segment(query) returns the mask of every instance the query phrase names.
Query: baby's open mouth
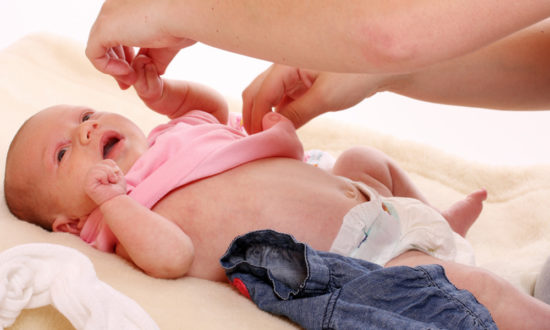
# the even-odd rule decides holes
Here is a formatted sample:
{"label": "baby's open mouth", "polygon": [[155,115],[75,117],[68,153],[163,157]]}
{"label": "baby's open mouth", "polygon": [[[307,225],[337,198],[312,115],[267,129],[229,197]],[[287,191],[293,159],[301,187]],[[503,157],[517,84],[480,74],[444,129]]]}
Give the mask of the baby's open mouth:
{"label": "baby's open mouth", "polygon": [[103,147],[103,157],[104,159],[109,158],[109,155],[111,151],[112,151],[114,147],[120,140],[120,138],[114,137],[115,136],[108,138]]}

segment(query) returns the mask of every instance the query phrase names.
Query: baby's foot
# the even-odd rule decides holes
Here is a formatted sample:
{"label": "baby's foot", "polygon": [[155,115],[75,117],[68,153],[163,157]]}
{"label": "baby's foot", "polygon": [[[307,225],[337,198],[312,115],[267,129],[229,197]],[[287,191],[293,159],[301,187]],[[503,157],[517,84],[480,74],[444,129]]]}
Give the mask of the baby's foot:
{"label": "baby's foot", "polygon": [[481,212],[483,207],[483,202],[487,197],[487,192],[484,188],[472,193],[462,200],[455,203],[448,209],[442,212],[442,214],[447,220],[453,230],[460,235],[464,237]]}

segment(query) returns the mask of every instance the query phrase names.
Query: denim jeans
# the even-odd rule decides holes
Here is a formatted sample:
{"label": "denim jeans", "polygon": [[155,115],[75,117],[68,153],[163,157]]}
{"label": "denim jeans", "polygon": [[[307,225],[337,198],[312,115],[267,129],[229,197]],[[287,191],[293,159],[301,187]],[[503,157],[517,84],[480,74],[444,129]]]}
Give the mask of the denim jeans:
{"label": "denim jeans", "polygon": [[283,315],[307,329],[497,329],[488,310],[467,291],[458,289],[449,282],[442,267],[438,265],[429,265],[412,268],[403,266],[386,268],[366,261],[315,250],[305,244],[297,242],[292,236],[262,229],[239,237],[234,240],[220,261],[231,283],[242,293],[254,301],[260,309],[278,315]]}

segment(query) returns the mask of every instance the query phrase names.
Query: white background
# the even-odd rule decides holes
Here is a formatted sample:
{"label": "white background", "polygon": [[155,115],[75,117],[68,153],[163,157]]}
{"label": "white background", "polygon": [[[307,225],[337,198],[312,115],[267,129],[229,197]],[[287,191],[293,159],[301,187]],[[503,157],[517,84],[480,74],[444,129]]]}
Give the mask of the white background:
{"label": "white background", "polygon": [[[511,112],[455,107],[419,102],[389,93],[383,93],[366,100],[352,110],[326,115],[337,120],[350,121],[361,124],[368,128],[404,139],[413,140],[434,146],[447,152],[467,159],[493,165],[525,165],[541,163],[550,163],[549,136],[550,112]],[[102,4],[102,0],[0,0],[0,50],[30,32],[47,31],[66,36],[85,43],[90,28]],[[254,78],[268,66],[266,62],[200,45],[196,45],[181,52],[169,69],[167,74],[172,77],[197,81],[211,86],[234,99],[240,99],[241,92]]]}

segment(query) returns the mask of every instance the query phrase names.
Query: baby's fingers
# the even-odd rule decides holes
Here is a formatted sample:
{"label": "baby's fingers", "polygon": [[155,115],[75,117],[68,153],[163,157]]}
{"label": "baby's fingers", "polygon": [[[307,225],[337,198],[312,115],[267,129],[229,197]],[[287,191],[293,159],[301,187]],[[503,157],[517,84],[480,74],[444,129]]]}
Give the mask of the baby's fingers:
{"label": "baby's fingers", "polygon": [[145,65],[145,75],[148,87],[149,97],[155,100],[159,99],[162,94],[162,80],[160,77],[154,64],[150,63]]}
{"label": "baby's fingers", "polygon": [[162,94],[162,81],[155,66],[152,62],[150,58],[144,55],[139,55],[133,60],[132,66],[137,74],[137,79],[134,85],[134,87],[140,98],[146,101],[154,101],[160,98]]}
{"label": "baby's fingers", "polygon": [[116,168],[111,170],[108,174],[107,179],[108,177],[108,182],[105,183],[115,184],[119,182],[123,176],[121,171],[118,167]]}

